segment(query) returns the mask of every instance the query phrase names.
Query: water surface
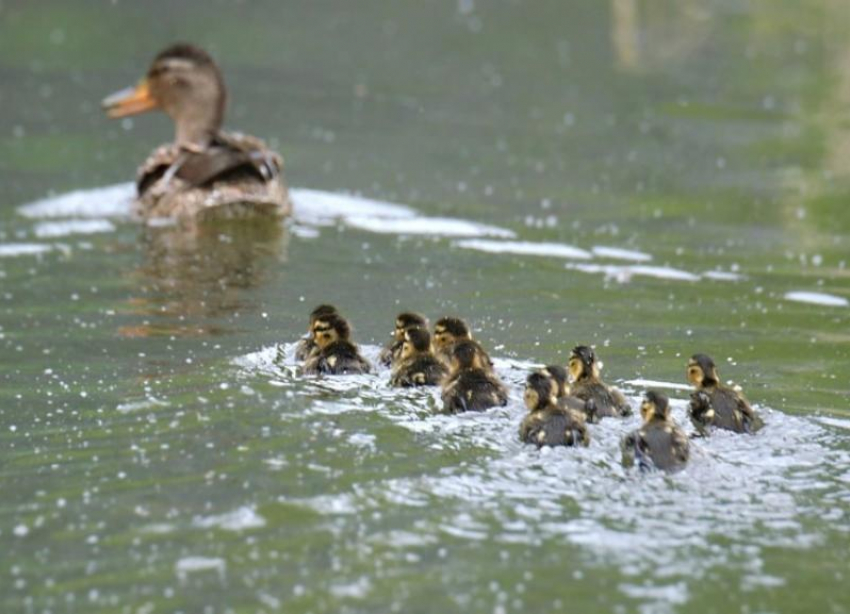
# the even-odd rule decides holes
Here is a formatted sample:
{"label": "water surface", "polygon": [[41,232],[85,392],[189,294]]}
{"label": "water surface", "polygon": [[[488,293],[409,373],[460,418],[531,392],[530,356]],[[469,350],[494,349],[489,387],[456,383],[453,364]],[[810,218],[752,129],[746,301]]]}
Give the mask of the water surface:
{"label": "water surface", "polygon": [[[0,11],[0,348],[0,611],[11,612],[382,612],[391,611],[848,612],[850,365],[848,166],[848,7],[831,0],[731,2],[502,2],[216,3],[201,14],[190,4],[3,3]],[[152,147],[170,137],[168,120],[155,114],[116,124],[103,118],[96,102],[105,94],[135,81],[158,48],[175,39],[196,40],[220,58],[232,93],[227,125],[266,137],[284,155],[297,213],[285,226],[223,224],[189,235],[169,226],[142,226],[126,217],[134,168]],[[766,416],[768,427],[755,438],[720,436],[694,443],[692,464],[681,474],[640,476],[620,469],[617,442],[638,420],[594,425],[589,449],[537,451],[517,443],[522,381],[531,365],[562,361],[576,342],[596,344],[606,378],[619,384],[635,404],[645,386],[665,387],[684,423],[684,362],[695,351],[708,352]],[[303,333],[310,308],[330,300],[354,321],[356,338],[373,357],[401,309],[467,317],[513,391],[510,405],[478,416],[434,417],[435,393],[390,391],[387,372],[341,380],[306,378],[275,354]]]}

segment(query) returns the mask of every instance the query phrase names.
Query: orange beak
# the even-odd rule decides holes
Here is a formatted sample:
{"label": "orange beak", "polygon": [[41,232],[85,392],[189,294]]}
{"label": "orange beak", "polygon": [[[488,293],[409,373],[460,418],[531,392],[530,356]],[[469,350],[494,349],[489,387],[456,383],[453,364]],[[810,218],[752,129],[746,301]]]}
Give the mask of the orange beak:
{"label": "orange beak", "polygon": [[109,96],[102,101],[102,106],[110,118],[119,118],[137,114],[158,108],[159,106],[158,102],[151,96],[147,79],[142,79],[135,88],[131,87],[114,93]]}

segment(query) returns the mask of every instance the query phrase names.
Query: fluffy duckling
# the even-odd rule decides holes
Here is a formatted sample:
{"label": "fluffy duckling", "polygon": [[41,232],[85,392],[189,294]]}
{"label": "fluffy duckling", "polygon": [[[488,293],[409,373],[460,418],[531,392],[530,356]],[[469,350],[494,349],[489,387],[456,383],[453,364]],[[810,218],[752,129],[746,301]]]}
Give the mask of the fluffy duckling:
{"label": "fluffy duckling", "polygon": [[721,384],[713,359],[705,354],[696,354],[689,359],[687,370],[687,379],[697,388],[691,395],[689,410],[689,417],[700,435],[707,436],[711,426],[740,433],[754,433],[764,426],[763,421],[739,392]]}
{"label": "fluffy duckling", "polygon": [[482,367],[491,371],[494,365],[488,354],[472,336],[468,326],[462,319],[454,317],[444,317],[436,321],[433,340],[436,356],[450,366],[452,362],[453,349],[456,344],[462,341],[467,341],[473,343],[479,356]]}
{"label": "fluffy duckling", "polygon": [[632,415],[632,409],[620,391],[613,387],[608,386],[599,378],[599,369],[594,350],[587,346],[576,346],[571,352],[568,364],[569,373],[573,380],[572,389],[572,394],[586,402],[588,418],[594,423],[601,418],[610,416],[623,417]]}
{"label": "fluffy duckling", "polygon": [[431,349],[431,337],[426,328],[412,327],[404,330],[404,338],[399,356],[395,363],[390,382],[393,387],[430,386],[439,385],[448,373],[447,367],[435,357]]}
{"label": "fluffy duckling", "polygon": [[589,445],[590,438],[586,427],[584,415],[580,412],[563,407],[558,404],[556,396],[557,383],[554,379],[542,372],[535,372],[528,376],[524,394],[524,401],[529,413],[523,420],[519,429],[520,441],[537,445],[537,447],[562,445],[567,446]]}
{"label": "fluffy duckling", "polygon": [[317,348],[314,337],[314,327],[317,320],[333,315],[339,315],[337,308],[329,304],[323,304],[318,306],[310,313],[309,320],[308,333],[298,341],[295,351],[295,359],[299,361],[305,361]]}
{"label": "fluffy duckling", "polygon": [[641,415],[644,421],[639,429],[627,435],[621,443],[623,467],[632,467],[636,460],[641,470],[659,469],[666,471],[676,471],[684,468],[689,458],[689,441],[687,435],[673,420],[670,414],[669,400],[666,395],[655,391],[648,391],[645,396],[641,408]]}
{"label": "fluffy duckling", "polygon": [[566,369],[559,365],[547,365],[539,372],[551,378],[555,387],[555,393],[557,404],[563,408],[582,412],[587,419],[589,410],[585,401],[577,397],[572,395],[568,380],[568,373]]}
{"label": "fluffy duckling", "polygon": [[480,355],[480,348],[475,342],[467,340],[455,344],[452,351],[451,373],[444,382],[442,391],[443,413],[453,414],[469,411],[482,411],[495,406],[503,406],[507,404],[508,397],[506,388],[492,372],[485,368]]}
{"label": "fluffy duckling", "polygon": [[317,318],[313,330],[314,338],[317,348],[306,361],[304,367],[304,372],[310,374],[361,374],[370,372],[370,364],[359,353],[357,346],[350,341],[350,325],[345,319],[337,314]]}
{"label": "fluffy duckling", "polygon": [[383,348],[379,356],[379,363],[385,366],[390,366],[397,362],[401,354],[403,344],[405,340],[405,332],[407,328],[417,327],[427,329],[429,324],[426,317],[420,314],[411,312],[402,312],[396,317],[395,326],[391,340],[387,346]]}
{"label": "fluffy duckling", "polygon": [[278,217],[290,214],[291,206],[282,174],[283,163],[280,156],[255,137],[221,131],[227,95],[220,69],[205,50],[186,44],[174,44],[158,54],[144,77],[138,84],[107,97],[102,104],[110,118],[121,118],[156,109],[164,111],[175,123],[175,141],[154,151],[138,170],[136,209],[143,218],[174,217],[184,223],[212,215],[218,217]]}

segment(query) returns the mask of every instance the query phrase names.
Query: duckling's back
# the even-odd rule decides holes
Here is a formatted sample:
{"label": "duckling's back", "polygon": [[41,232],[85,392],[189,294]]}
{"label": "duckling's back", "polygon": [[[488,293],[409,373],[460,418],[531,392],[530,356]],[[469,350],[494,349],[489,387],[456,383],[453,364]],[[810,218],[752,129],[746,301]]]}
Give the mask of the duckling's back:
{"label": "duckling's back", "polygon": [[654,468],[666,471],[679,471],[686,465],[689,458],[689,441],[687,436],[677,425],[663,421],[653,421],[627,437],[624,443],[624,453],[630,456],[630,463],[632,458],[637,461],[641,469],[646,470]]}
{"label": "duckling's back", "polygon": [[305,366],[306,373],[338,375],[347,374],[361,374],[370,372],[370,364],[360,356],[356,346],[348,341],[339,340],[330,344],[309,360]]}
{"label": "duckling's back", "polygon": [[392,386],[410,387],[413,386],[430,386],[439,385],[446,375],[448,371],[445,365],[432,355],[422,355],[407,363],[402,363],[399,367],[393,374],[391,381]]}
{"label": "duckling's back", "polygon": [[737,391],[725,386],[717,386],[693,394],[690,406],[690,417],[700,431],[705,432],[705,428],[709,425],[739,433],[753,433],[759,430],[764,424],[762,420],[752,409],[747,402]]}
{"label": "duckling's back", "polygon": [[546,409],[533,412],[526,416],[520,427],[520,440],[540,447],[547,446],[587,446],[590,440],[583,416],[576,412],[558,407],[551,407]]}
{"label": "duckling's back", "polygon": [[459,372],[444,388],[442,398],[444,406],[443,413],[460,413],[468,411],[482,411],[497,406],[503,406],[507,404],[507,391],[500,381],[482,369],[470,369]]}
{"label": "duckling's back", "polygon": [[581,380],[572,385],[572,395],[586,401],[588,417],[592,422],[604,417],[619,417],[630,416],[632,412],[631,408],[624,396],[617,390],[609,387],[600,381],[588,380]]}

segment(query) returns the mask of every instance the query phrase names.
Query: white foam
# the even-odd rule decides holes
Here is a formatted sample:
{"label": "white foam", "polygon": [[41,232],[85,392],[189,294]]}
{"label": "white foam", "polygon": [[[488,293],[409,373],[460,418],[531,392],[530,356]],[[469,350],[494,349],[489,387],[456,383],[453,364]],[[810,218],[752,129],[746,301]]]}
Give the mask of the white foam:
{"label": "white foam", "polygon": [[688,390],[691,388],[689,385],[650,379],[637,378],[624,381],[624,384],[638,388],[655,388],[677,390]]}
{"label": "white foam", "polygon": [[652,255],[643,252],[608,246],[593,246],[592,251],[596,257],[631,261],[634,262],[647,262],[652,260]]}
{"label": "white foam", "polygon": [[222,581],[226,572],[226,563],[224,559],[218,558],[195,556],[189,556],[179,559],[175,564],[175,572],[181,582],[185,581],[189,573],[193,573],[203,571],[216,571]]}
{"label": "white foam", "polygon": [[457,247],[491,253],[502,253],[522,255],[543,256],[570,259],[588,260],[593,258],[591,253],[580,248],[566,244],[542,242],[538,243],[522,241],[499,241],[470,239],[456,242]]}
{"label": "white foam", "polygon": [[361,599],[366,597],[371,590],[372,586],[371,582],[368,577],[364,576],[354,582],[346,584],[339,583],[335,584],[331,584],[328,588],[329,592],[334,596],[338,598],[356,598]]}
{"label": "white foam", "polygon": [[18,212],[25,217],[32,218],[87,218],[126,217],[130,215],[132,202],[135,197],[135,184],[130,182],[93,189],[73,191],[59,196],[43,199],[18,207]]}
{"label": "white foam", "polygon": [[300,222],[310,224],[320,223],[329,220],[359,216],[382,219],[400,219],[411,218],[417,215],[416,211],[407,206],[370,199],[352,195],[340,194],[302,188],[289,190],[293,205],[293,217]]}
{"label": "white foam", "polygon": [[240,531],[248,529],[259,528],[264,527],[266,523],[265,519],[260,515],[256,511],[253,507],[244,506],[230,512],[218,515],[194,518],[192,524],[198,528],[216,528],[229,531]]}
{"label": "white foam", "polygon": [[0,257],[13,257],[44,254],[53,250],[53,246],[48,244],[36,243],[10,243],[8,244],[0,244]]}
{"label": "white foam", "polygon": [[804,291],[787,292],[784,296],[786,300],[804,303],[813,304],[824,306],[830,306],[845,307],[849,305],[848,299],[843,297],[825,293]]}
{"label": "white foam", "polygon": [[66,220],[51,222],[42,222],[36,225],[34,231],[35,235],[40,238],[52,238],[78,234],[93,234],[111,232],[115,230],[115,226],[107,219],[99,219],[98,218],[83,220]]}
{"label": "white foam", "polygon": [[821,417],[817,419],[822,423],[827,425],[836,427],[848,430],[850,430],[850,420],[846,419],[835,418],[829,417]]}
{"label": "white foam", "polygon": [[170,404],[152,397],[151,397],[137,401],[131,401],[120,404],[116,406],[116,410],[120,413],[129,413],[145,409],[150,409],[156,407],[164,407]]}
{"label": "white foam", "polygon": [[587,273],[604,274],[607,278],[615,280],[621,283],[629,283],[635,275],[675,281],[687,281],[691,282],[700,280],[700,276],[686,271],[664,266],[632,265],[623,266],[594,264],[566,264],[567,268]]}
{"label": "white foam", "polygon": [[737,273],[725,271],[706,271],[701,274],[702,278],[718,281],[739,281],[745,279],[745,276]]}
{"label": "white foam", "polygon": [[429,235],[453,237],[477,237],[488,236],[508,238],[513,238],[516,234],[509,230],[497,227],[460,219],[437,217],[415,217],[407,219],[389,219],[358,215],[345,218],[345,223],[359,229],[383,234],[420,235]]}

